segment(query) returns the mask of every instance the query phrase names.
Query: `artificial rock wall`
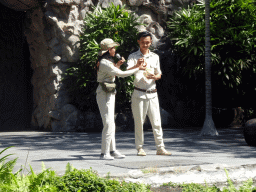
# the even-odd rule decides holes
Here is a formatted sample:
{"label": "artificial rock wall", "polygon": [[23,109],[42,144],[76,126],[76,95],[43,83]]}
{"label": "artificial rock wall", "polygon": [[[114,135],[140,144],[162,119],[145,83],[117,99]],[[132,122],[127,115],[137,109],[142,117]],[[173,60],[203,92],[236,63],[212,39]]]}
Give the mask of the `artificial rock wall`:
{"label": "artificial rock wall", "polygon": [[[79,61],[79,36],[82,30],[83,20],[91,9],[92,6],[97,6],[107,7],[111,1],[116,5],[122,5],[126,4],[128,9],[135,12],[139,17],[140,22],[146,24],[146,26],[140,26],[139,31],[148,30],[154,34],[153,45],[155,49],[159,44],[164,44],[163,40],[165,33],[164,26],[168,15],[172,15],[174,11],[183,6],[187,6],[192,1],[188,0],[100,0],[47,0],[40,6],[27,11],[25,27],[25,35],[29,44],[31,65],[34,71],[32,82],[34,88],[33,92],[34,100],[32,120],[32,125],[55,131],[75,131],[78,125],[77,123],[80,113],[73,105],[69,104],[69,98],[61,80],[65,71],[71,63]],[[95,116],[89,119],[97,119]],[[91,126],[97,126],[93,122]]]}

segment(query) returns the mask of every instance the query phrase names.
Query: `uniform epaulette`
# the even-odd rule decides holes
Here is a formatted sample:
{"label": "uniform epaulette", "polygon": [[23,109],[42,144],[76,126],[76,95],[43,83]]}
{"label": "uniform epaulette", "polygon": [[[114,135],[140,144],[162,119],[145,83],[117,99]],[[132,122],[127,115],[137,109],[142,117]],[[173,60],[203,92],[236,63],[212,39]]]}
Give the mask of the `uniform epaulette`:
{"label": "uniform epaulette", "polygon": [[159,55],[151,51],[151,54],[154,55],[158,56]]}
{"label": "uniform epaulette", "polygon": [[134,52],[130,55],[133,56],[138,54],[138,51]]}

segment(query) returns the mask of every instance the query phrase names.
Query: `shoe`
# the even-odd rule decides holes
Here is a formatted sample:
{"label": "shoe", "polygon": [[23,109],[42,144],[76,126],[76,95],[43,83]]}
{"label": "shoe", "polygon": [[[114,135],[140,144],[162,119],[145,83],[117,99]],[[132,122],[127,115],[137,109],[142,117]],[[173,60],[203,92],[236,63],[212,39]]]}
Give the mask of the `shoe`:
{"label": "shoe", "polygon": [[138,151],[137,156],[146,156],[146,155],[145,151],[141,148],[139,148]]}
{"label": "shoe", "polygon": [[100,157],[101,160],[114,160],[114,156],[113,158],[110,154],[101,154]]}
{"label": "shoe", "polygon": [[111,151],[110,154],[111,156],[118,159],[122,159],[125,158],[125,155],[122,155],[119,151],[115,150],[117,151]]}
{"label": "shoe", "polygon": [[157,151],[156,155],[168,155],[166,156],[171,155],[171,152],[166,151],[164,147],[160,147],[162,148],[157,149]]}

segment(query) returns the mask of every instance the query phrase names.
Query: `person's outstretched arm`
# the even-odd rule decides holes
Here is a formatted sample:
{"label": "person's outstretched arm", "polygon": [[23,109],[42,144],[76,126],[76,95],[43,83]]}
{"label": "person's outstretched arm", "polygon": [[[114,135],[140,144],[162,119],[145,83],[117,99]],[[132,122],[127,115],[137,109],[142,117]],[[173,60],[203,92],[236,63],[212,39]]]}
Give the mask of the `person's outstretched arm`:
{"label": "person's outstretched arm", "polygon": [[103,59],[100,63],[99,70],[107,72],[111,75],[114,76],[122,77],[126,77],[131,75],[138,71],[139,71],[139,67],[137,67],[131,70],[125,71],[123,71],[116,67],[111,63],[110,63],[107,61]]}

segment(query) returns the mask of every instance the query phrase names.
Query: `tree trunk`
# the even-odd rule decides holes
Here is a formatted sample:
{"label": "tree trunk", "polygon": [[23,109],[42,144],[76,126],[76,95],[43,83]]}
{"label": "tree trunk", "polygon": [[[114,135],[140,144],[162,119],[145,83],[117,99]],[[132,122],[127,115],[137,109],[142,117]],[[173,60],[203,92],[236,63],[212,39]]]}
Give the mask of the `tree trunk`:
{"label": "tree trunk", "polygon": [[210,33],[210,0],[205,0],[205,83],[206,103],[206,115],[203,127],[201,131],[200,135],[205,135],[214,136],[218,135],[218,133],[215,127],[212,117],[212,102],[211,83],[211,56]]}

